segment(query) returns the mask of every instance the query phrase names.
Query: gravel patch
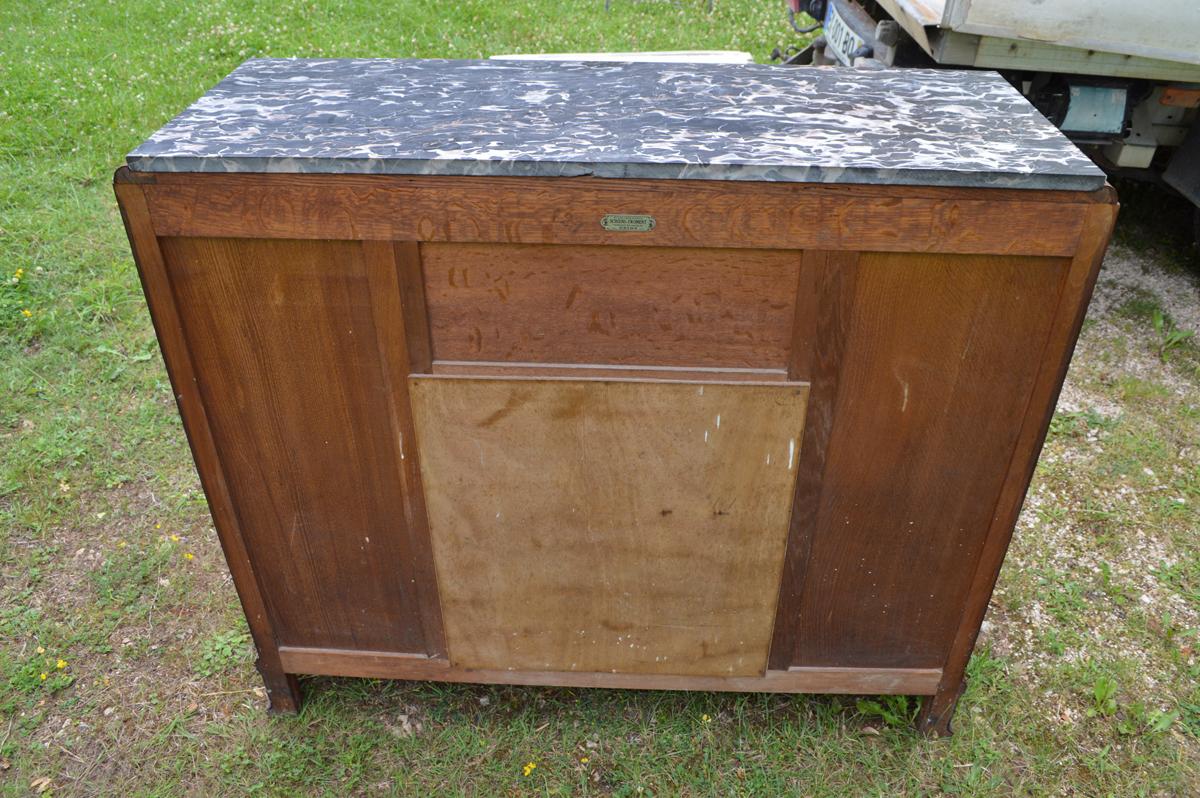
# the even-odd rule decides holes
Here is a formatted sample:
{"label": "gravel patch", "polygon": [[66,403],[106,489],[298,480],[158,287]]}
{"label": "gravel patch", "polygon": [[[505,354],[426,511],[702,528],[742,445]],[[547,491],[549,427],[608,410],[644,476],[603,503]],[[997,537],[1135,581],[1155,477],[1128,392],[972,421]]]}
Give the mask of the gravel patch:
{"label": "gravel patch", "polygon": [[1104,261],[1089,311],[1089,318],[1108,315],[1135,294],[1139,289],[1154,294],[1179,328],[1200,332],[1200,278],[1178,271],[1168,271],[1157,265],[1152,257],[1115,242],[1109,249]]}

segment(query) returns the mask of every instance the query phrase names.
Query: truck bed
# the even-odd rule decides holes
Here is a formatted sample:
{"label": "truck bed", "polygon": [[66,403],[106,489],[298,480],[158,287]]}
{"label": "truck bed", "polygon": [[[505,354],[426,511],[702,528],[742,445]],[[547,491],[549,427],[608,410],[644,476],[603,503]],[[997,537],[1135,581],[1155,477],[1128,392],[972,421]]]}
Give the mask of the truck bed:
{"label": "truck bed", "polygon": [[1200,4],[1194,0],[1153,0],[1134,9],[1115,0],[1099,0],[1085,4],[1068,0],[879,0],[880,5],[939,63],[1003,69],[1020,68],[1194,82],[1200,79]]}

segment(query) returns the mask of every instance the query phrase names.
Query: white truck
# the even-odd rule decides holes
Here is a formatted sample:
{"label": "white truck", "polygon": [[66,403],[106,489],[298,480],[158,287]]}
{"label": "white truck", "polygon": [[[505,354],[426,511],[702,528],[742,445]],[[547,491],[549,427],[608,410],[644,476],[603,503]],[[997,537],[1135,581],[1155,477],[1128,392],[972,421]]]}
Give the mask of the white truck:
{"label": "white truck", "polygon": [[[1189,200],[1195,208],[1196,237],[1200,234],[1200,0],[1144,0],[1140,3],[1115,0],[787,0],[789,17],[798,32],[824,31],[807,47],[776,55],[789,64],[837,64],[867,68],[917,66],[971,67],[998,70],[1046,116],[1111,174],[1161,182]],[[805,12],[815,23],[801,29],[796,17]]]}

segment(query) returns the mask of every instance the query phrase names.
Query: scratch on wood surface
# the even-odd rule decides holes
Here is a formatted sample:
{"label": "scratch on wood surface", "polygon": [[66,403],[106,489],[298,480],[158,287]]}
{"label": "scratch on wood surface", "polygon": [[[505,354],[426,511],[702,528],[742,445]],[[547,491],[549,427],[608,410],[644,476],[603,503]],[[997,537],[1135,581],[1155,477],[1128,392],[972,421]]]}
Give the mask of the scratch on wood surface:
{"label": "scratch on wood surface", "polygon": [[906,412],[909,399],[909,393],[910,391],[909,382],[905,379],[893,369],[893,374],[902,388],[902,400],[901,411],[902,413]]}

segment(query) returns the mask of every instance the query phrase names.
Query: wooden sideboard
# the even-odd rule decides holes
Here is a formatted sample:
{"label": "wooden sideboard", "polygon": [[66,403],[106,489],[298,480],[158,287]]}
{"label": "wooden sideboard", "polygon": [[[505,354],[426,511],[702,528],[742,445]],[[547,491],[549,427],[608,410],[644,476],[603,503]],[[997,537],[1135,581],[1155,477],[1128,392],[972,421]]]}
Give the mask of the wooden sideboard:
{"label": "wooden sideboard", "polygon": [[967,664],[1047,430],[1115,215],[1113,191],[973,186],[827,185],[790,181],[471,175],[138,171],[122,167],[115,188],[187,435],[254,640],[273,710],[297,711],[300,674],[592,687],[923,695],[922,729],[947,734]]}

